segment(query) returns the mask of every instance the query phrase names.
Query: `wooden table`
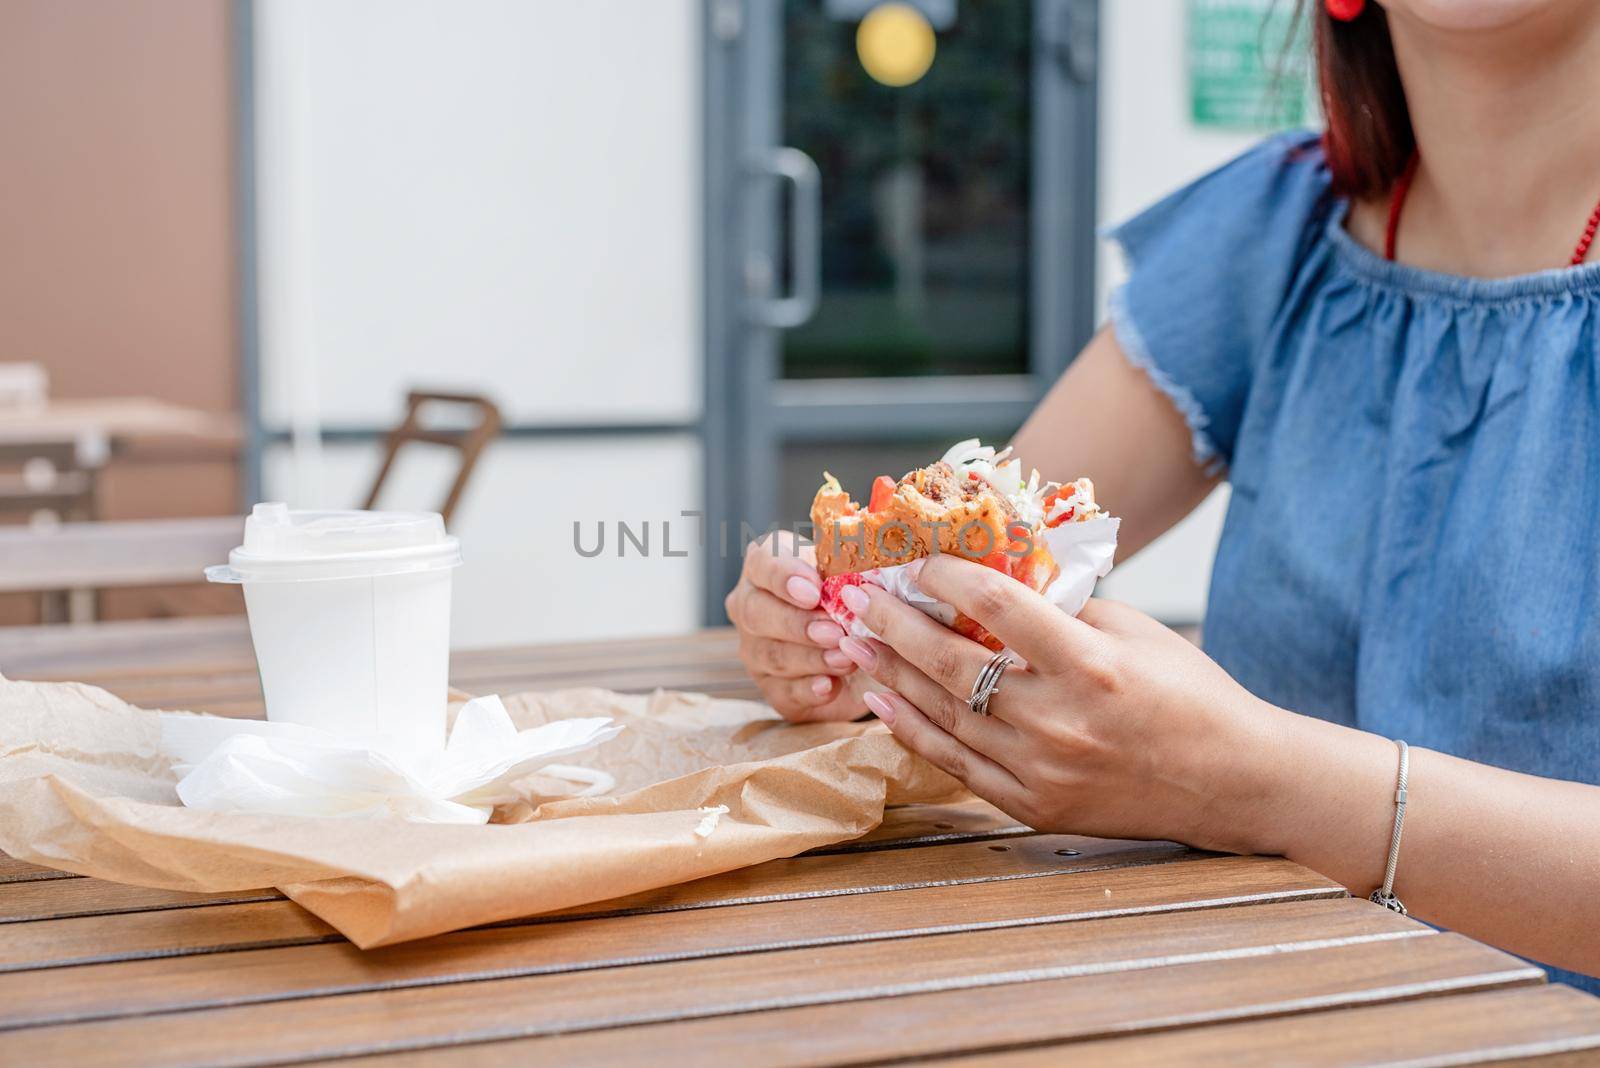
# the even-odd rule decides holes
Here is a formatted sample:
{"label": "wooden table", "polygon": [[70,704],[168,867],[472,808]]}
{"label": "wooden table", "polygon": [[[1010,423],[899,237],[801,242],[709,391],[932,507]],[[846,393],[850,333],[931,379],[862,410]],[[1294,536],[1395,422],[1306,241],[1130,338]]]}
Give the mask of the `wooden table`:
{"label": "wooden table", "polygon": [[[52,399],[42,404],[9,406],[0,412],[0,469],[0,510],[13,521],[41,512],[63,519],[84,520],[103,513],[103,477],[107,465],[154,464],[235,459],[245,434],[238,416],[192,409],[150,398],[118,398]],[[209,548],[219,541],[209,529],[179,527],[138,533],[108,528],[98,542],[89,541],[81,531],[61,534],[61,545],[33,546],[20,542],[30,531],[0,529],[0,592],[43,593],[39,618],[47,621],[92,619],[97,613],[96,589],[136,586],[185,585],[201,580],[192,565],[196,545]],[[14,469],[37,460],[48,461],[47,475],[41,480]],[[30,569],[41,552],[46,566],[32,578]],[[95,567],[87,573],[77,567],[86,559]],[[242,527],[242,519],[231,520],[235,536]],[[161,492],[147,483],[141,493]]]}
{"label": "wooden table", "polygon": [[[0,1064],[248,1064],[299,1061],[410,1064],[854,1064],[929,1058],[1014,1064],[1459,1064],[1479,1061],[1573,1065],[1600,1062],[1600,1001],[1545,981],[1539,969],[1453,933],[1442,933],[1347,895],[1340,886],[1282,859],[1207,855],[1172,845],[1033,834],[982,803],[894,809],[883,827],[857,842],[604,904],[363,953],[271,890],[199,896],[103,883],[0,859]],[[660,684],[748,694],[726,631],[688,637],[462,653],[452,663],[455,684],[480,693],[592,683],[630,690]],[[88,677],[141,704],[250,713],[260,707],[246,644],[153,645],[139,661],[118,650],[121,635],[100,645],[106,669],[96,673],[88,645],[36,674]]]}
{"label": "wooden table", "polygon": [[243,519],[233,516],[63,523],[50,528],[0,527],[0,593],[204,583],[204,566],[227,562],[229,551],[240,543],[243,533]]}
{"label": "wooden table", "polygon": [[[0,526],[0,593],[38,593],[46,596],[42,618],[87,624],[96,616],[96,595],[105,590],[172,585],[178,586],[204,583],[204,567],[227,561],[230,550],[240,543],[244,521],[238,516],[70,522],[50,527]],[[7,639],[0,629],[0,670],[4,670]]]}
{"label": "wooden table", "polygon": [[37,445],[71,445],[76,451],[80,467],[96,467],[111,456],[161,460],[199,455],[233,455],[244,433],[236,416],[212,413],[142,397],[51,399],[41,406],[8,408],[0,416],[0,450]]}

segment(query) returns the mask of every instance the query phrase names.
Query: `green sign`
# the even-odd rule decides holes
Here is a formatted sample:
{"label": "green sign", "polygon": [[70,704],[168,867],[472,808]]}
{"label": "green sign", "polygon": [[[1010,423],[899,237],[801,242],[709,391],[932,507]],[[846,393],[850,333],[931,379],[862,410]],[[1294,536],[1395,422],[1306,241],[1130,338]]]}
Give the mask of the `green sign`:
{"label": "green sign", "polygon": [[1295,16],[1295,4],[1282,0],[1187,0],[1187,57],[1191,118],[1197,126],[1244,131],[1269,131],[1312,123],[1314,114],[1308,22]]}

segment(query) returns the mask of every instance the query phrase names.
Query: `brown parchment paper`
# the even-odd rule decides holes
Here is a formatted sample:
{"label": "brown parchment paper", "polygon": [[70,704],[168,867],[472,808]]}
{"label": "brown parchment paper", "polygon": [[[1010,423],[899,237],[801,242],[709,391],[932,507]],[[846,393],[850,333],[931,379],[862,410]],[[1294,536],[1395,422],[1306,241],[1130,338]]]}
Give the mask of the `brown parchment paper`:
{"label": "brown parchment paper", "polygon": [[[17,858],[89,876],[174,890],[212,892],[275,886],[365,949],[474,925],[583,905],[715,874],[858,836],[880,823],[885,805],[944,800],[963,795],[956,782],[907,751],[878,723],[788,725],[764,705],[672,692],[630,696],[597,689],[518,694],[504,700],[519,729],[574,716],[612,715],[626,728],[621,735],[571,761],[613,773],[618,785],[605,797],[538,802],[538,779],[526,780],[530,801],[502,807],[491,825],[472,826],[214,813],[184,808],[175,796],[175,776],[159,748],[159,717],[91,686],[0,680],[0,849]],[[728,807],[708,836],[694,833],[708,806]]]}

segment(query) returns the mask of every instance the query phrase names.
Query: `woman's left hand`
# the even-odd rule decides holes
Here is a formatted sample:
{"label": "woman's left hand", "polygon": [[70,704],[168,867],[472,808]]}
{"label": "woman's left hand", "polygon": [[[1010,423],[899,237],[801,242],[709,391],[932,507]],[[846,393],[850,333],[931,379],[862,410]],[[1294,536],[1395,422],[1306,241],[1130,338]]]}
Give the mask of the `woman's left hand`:
{"label": "woman's left hand", "polygon": [[1248,853],[1265,845],[1253,823],[1270,793],[1272,736],[1289,717],[1248,693],[1191,643],[1142,613],[1119,603],[1091,600],[1077,619],[1067,615],[1025,586],[991,568],[945,553],[926,559],[917,581],[922,590],[974,618],[1027,662],[1007,669],[984,718],[967,705],[974,681],[993,654],[875,586],[846,587],[846,602],[883,641],[846,638],[840,648],[889,693],[868,692],[865,702],[903,743],[964,783],[975,793],[1036,830],[1146,839],[1173,839],[1203,847]]}

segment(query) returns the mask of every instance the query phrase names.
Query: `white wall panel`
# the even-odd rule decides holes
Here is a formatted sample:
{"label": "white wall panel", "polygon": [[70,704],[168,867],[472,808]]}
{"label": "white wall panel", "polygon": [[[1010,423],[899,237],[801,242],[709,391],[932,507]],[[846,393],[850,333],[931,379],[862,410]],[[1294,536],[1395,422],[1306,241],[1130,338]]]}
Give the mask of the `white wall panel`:
{"label": "white wall panel", "polygon": [[[1101,4],[1102,75],[1099,158],[1099,220],[1102,225],[1118,222],[1248,148],[1260,135],[1197,128],[1190,120],[1185,45],[1185,0],[1117,0]],[[1187,623],[1203,618],[1213,556],[1226,511],[1227,487],[1221,488],[1182,523],[1117,570],[1102,584],[1101,592],[1165,619]],[[1119,254],[1110,243],[1102,243],[1097,276],[1102,311],[1106,294],[1127,276]]]}
{"label": "white wall panel", "polygon": [[[693,419],[700,405],[700,269],[699,8],[692,0],[267,0],[257,6],[258,143],[264,408],[270,426],[317,408],[324,424],[370,424],[387,420],[403,386],[417,383],[492,392],[517,422]],[[295,360],[312,361],[314,381],[295,386]]]}
{"label": "white wall panel", "polygon": [[[465,564],[454,574],[452,643],[457,648],[682,632],[697,626],[702,552],[692,541],[699,529],[679,513],[700,508],[700,446],[691,435],[663,435],[637,438],[502,440],[487,450],[450,528],[461,538]],[[413,445],[403,455],[380,507],[436,510],[453,469],[447,453]],[[298,506],[354,507],[365,497],[381,456],[378,445],[335,445],[326,447],[323,499],[294,501]],[[279,446],[268,452],[265,481],[268,499],[291,497],[292,473],[288,447]],[[651,555],[642,558],[630,545],[624,558],[617,558],[615,522],[626,519],[636,532],[646,520],[651,524]],[[606,552],[589,560],[573,549],[573,522],[582,522],[584,544],[592,548],[597,521],[607,527]],[[689,549],[689,556],[668,558],[661,554],[661,523],[673,521],[673,550]]]}
{"label": "white wall panel", "polygon": [[[1186,37],[1185,0],[1116,0],[1101,4],[1101,77],[1098,177],[1099,217],[1102,225],[1121,221],[1250,147],[1261,135],[1198,127],[1191,122],[1185,45]],[[1122,262],[1108,242],[1102,244],[1098,275],[1101,298],[1125,277]],[[1265,11],[1272,0],[1260,0]]]}

